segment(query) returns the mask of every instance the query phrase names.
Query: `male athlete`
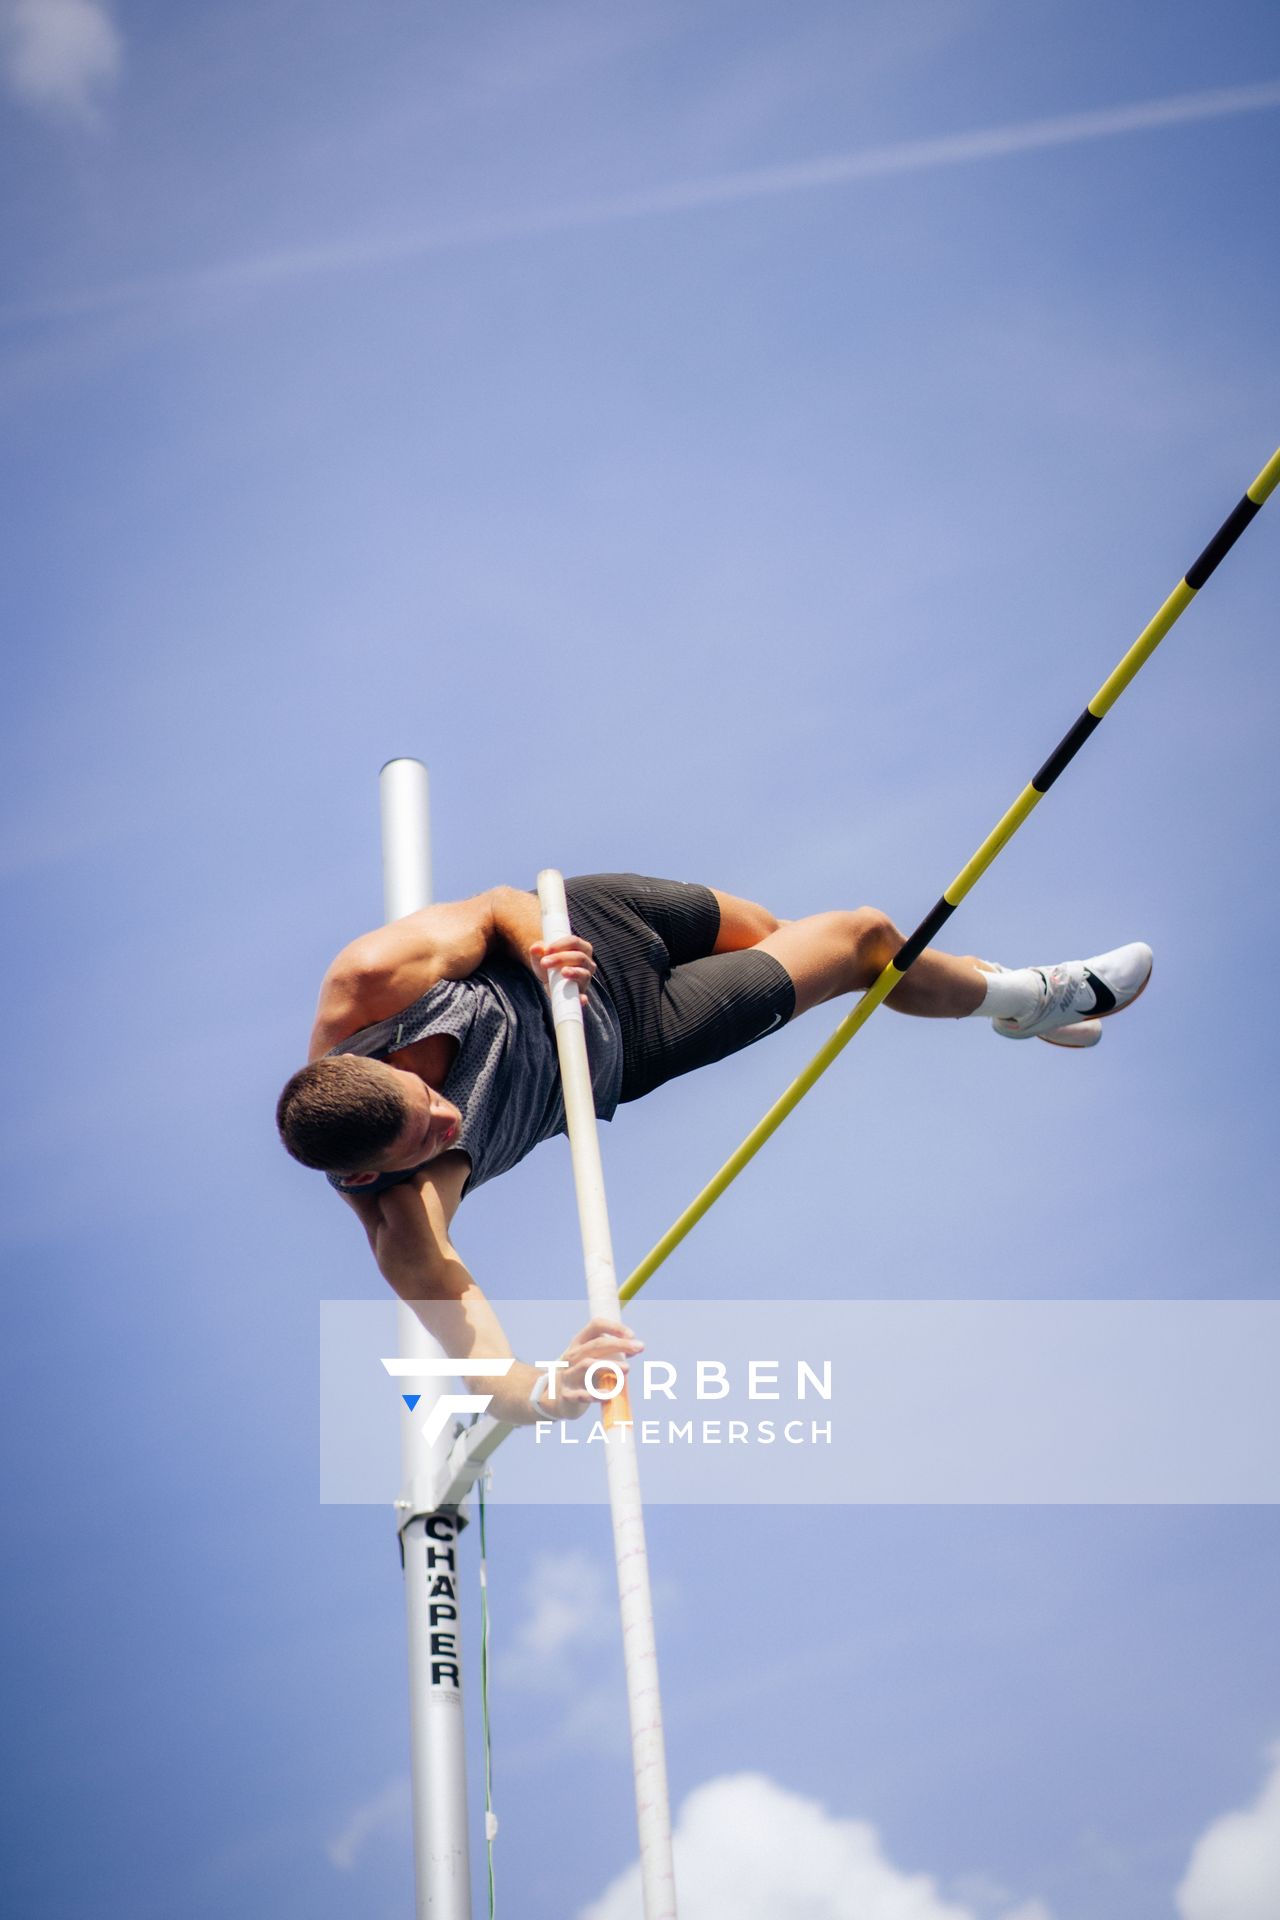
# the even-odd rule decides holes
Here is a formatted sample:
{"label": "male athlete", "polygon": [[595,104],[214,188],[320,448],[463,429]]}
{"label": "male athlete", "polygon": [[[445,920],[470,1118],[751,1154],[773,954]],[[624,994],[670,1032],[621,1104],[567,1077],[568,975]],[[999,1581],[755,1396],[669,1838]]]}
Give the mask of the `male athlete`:
{"label": "male athlete", "polygon": [[[516,1164],[540,1141],[566,1130],[547,984],[553,966],[580,986],[596,1110],[602,1119],[668,1080],[736,1052],[818,1004],[869,987],[904,941],[885,913],[867,907],[782,922],[756,904],[707,887],[628,874],[600,874],[566,881],[572,937],[550,946],[542,941],[537,896],[506,887],[416,912],[360,937],[336,956],[323,981],[307,1064],[286,1083],[276,1113],[282,1140],[295,1159],[326,1172],[363,1222],[380,1270],[405,1301],[437,1303],[448,1316],[445,1346],[456,1359],[512,1353],[492,1309],[450,1242],[449,1226],[464,1194]],[[1133,943],[1086,961],[1011,970],[926,948],[885,1003],[899,1012],[932,1017],[985,1016],[1004,1037],[1086,1048],[1101,1039],[1103,1018],[1129,1006],[1148,984],[1153,956],[1143,943]],[[567,1348],[553,1398],[538,1393],[546,1375],[519,1361],[503,1379],[468,1380],[491,1395],[495,1417],[515,1423],[579,1416],[592,1401],[583,1376],[593,1360],[616,1359],[623,1366],[642,1344],[620,1323],[594,1319]]]}

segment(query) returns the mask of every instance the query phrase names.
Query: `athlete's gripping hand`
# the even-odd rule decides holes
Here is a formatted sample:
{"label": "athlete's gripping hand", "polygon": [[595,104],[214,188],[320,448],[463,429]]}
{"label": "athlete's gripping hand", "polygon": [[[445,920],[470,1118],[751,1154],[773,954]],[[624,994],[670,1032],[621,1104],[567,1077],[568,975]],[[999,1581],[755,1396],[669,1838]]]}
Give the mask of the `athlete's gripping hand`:
{"label": "athlete's gripping hand", "polygon": [[597,971],[591,943],[575,934],[552,942],[536,941],[529,948],[529,965],[550,990],[552,969],[557,970],[568,980],[578,982],[581,1001],[584,1006],[587,1002],[586,985]]}
{"label": "athlete's gripping hand", "polygon": [[608,1362],[625,1377],[628,1359],[643,1350],[643,1344],[632,1331],[617,1321],[596,1317],[569,1343],[555,1372],[553,1387],[545,1392],[547,1369],[541,1369],[534,1401],[535,1410],[541,1418],[567,1420],[579,1418],[590,1407],[611,1396],[609,1372],[599,1365],[595,1379],[596,1392],[592,1392],[585,1376],[594,1363]]}

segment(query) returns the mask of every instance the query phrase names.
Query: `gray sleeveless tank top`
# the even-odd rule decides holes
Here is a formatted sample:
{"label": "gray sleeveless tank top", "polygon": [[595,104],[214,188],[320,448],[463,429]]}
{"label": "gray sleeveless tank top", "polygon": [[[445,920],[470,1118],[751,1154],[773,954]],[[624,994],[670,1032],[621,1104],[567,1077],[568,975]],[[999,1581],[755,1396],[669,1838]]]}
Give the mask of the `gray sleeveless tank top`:
{"label": "gray sleeveless tank top", "polygon": [[[464,1194],[513,1167],[540,1142],[567,1129],[548,996],[529,968],[496,958],[462,980],[443,980],[399,1014],[357,1032],[330,1051],[379,1058],[427,1037],[444,1033],[458,1041],[457,1054],[440,1090],[463,1115],[458,1138],[448,1150],[466,1152],[471,1164]],[[611,999],[598,980],[590,982],[584,1018],[597,1117],[610,1120],[618,1105],[623,1069],[621,1027]],[[412,1177],[412,1172],[392,1172],[352,1190],[371,1195]],[[329,1174],[330,1183],[344,1191],[341,1175]]]}

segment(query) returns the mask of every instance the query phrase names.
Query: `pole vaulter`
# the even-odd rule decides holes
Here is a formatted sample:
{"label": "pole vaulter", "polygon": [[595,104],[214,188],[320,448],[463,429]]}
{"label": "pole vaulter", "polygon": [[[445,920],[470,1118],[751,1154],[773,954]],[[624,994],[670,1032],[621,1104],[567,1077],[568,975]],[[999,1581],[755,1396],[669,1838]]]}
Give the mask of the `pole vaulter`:
{"label": "pole vaulter", "polygon": [[[297,1161],[323,1171],[360,1217],[382,1273],[403,1301],[445,1303],[456,1311],[445,1346],[391,1364],[435,1378],[448,1358],[462,1375],[478,1375],[490,1412],[425,1460],[407,1455],[398,1526],[404,1556],[414,1694],[414,1808],[420,1920],[468,1920],[469,1906],[456,1579],[458,1511],[488,1457],[514,1427],[551,1416],[570,1419],[623,1383],[591,1384],[640,1348],[618,1311],[686,1236],[887,997],[911,974],[893,1008],[936,1017],[988,1017],[997,1033],[1073,1046],[1096,1044],[1105,1015],[1133,1003],[1150,975],[1151,951],[1140,942],[1085,962],[1011,970],[942,953],[928,944],[1061,775],[1280,482],[1279,450],[1009,809],[907,940],[874,908],[780,922],[759,906],[705,887],[617,873],[569,880],[548,872],[539,899],[505,886],[441,908],[426,907],[426,769],[414,761],[392,761],[383,774],[387,925],[344,948],[323,979],[307,1063],[286,1084],[276,1108],[282,1142]],[[752,1044],[796,1013],[851,990],[862,996],[825,1045],[618,1291],[594,1121],[676,1077]],[[566,1348],[555,1377],[514,1357],[491,1307],[448,1236],[463,1193],[510,1168],[545,1137],[569,1132],[594,1320]],[[670,1832],[648,1583],[634,1447],[606,1448],[622,1592],[647,1920],[674,1920]],[[603,956],[620,1001],[596,989],[597,952]],[[620,1392],[607,1419],[625,1432],[626,1400]],[[552,992],[554,1042],[547,1030],[548,989]]]}

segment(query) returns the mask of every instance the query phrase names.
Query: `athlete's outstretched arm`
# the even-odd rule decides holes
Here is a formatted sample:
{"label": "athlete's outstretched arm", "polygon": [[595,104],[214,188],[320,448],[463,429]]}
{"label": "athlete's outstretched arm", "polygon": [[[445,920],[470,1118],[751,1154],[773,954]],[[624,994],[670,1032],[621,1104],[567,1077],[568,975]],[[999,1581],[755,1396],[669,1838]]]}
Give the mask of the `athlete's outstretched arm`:
{"label": "athlete's outstretched arm", "polygon": [[[543,975],[552,960],[540,944],[540,918],[536,896],[504,885],[463,901],[429,906],[359,937],[338,953],[323,979],[308,1057],[313,1060],[360,1029],[401,1011],[443,979],[465,979],[497,951],[520,960]],[[568,976],[585,981],[594,971],[589,943],[575,939],[556,947],[554,960]]]}
{"label": "athlete's outstretched arm", "polygon": [[[496,1313],[450,1241],[448,1227],[460,1200],[468,1169],[465,1155],[448,1154],[434,1167],[375,1196],[344,1195],[365,1226],[380,1272],[452,1357],[464,1362],[472,1357],[505,1358],[513,1353]],[[492,1397],[492,1415],[511,1424],[531,1424],[539,1418],[575,1418],[594,1400],[583,1384],[587,1366],[594,1360],[624,1360],[642,1347],[620,1322],[593,1321],[565,1348],[566,1369],[558,1375],[555,1398],[541,1398],[536,1412],[529,1397],[541,1376],[534,1365],[518,1360],[505,1376],[466,1375],[469,1386]]]}

